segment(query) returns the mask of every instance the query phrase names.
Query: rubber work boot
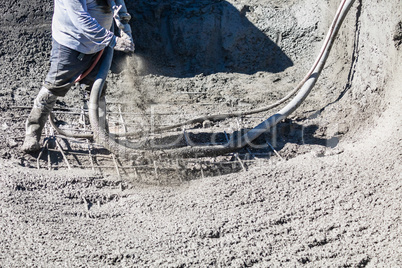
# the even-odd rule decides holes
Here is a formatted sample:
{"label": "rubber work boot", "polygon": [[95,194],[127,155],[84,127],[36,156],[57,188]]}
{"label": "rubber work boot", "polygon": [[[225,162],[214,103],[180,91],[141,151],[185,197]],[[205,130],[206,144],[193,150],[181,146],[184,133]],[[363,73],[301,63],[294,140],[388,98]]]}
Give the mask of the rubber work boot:
{"label": "rubber work boot", "polygon": [[39,92],[35,100],[34,99],[34,104],[26,122],[26,130],[25,139],[23,144],[21,150],[26,153],[32,153],[40,150],[40,146],[39,141],[40,140],[42,131],[50,113],[52,110],[56,102],[57,98],[53,93],[46,88],[42,87]]}

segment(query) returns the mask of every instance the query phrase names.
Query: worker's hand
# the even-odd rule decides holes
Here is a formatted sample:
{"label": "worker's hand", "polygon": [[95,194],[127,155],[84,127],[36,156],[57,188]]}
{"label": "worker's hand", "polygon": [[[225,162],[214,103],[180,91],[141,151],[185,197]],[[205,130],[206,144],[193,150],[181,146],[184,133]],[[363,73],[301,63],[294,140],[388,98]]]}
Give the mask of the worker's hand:
{"label": "worker's hand", "polygon": [[118,51],[129,52],[134,52],[134,48],[135,48],[134,44],[130,39],[122,37],[116,37],[116,44],[114,48],[114,49]]}

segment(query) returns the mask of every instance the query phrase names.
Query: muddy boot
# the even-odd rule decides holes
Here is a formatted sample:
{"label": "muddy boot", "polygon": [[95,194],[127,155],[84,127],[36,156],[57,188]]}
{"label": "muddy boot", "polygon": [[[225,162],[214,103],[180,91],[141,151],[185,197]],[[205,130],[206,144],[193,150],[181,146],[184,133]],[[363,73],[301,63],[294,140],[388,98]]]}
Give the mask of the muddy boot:
{"label": "muddy boot", "polygon": [[26,133],[24,143],[21,148],[22,151],[26,153],[32,153],[40,150],[40,146],[39,142],[43,128],[47,120],[48,116],[52,110],[57,98],[53,93],[46,88],[42,87],[37,96],[34,102],[34,104],[26,122]]}

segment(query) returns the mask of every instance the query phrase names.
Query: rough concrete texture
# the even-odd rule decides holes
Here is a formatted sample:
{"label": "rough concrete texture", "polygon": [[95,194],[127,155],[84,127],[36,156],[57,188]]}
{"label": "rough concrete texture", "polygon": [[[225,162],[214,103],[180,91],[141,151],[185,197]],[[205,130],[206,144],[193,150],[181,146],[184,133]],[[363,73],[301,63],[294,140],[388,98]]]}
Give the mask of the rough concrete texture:
{"label": "rough concrete texture", "polygon": [[[188,178],[181,183],[147,184],[81,170],[65,171],[36,170],[27,166],[29,156],[20,153],[27,111],[13,107],[31,104],[47,71],[51,40],[52,1],[33,0],[28,3],[14,0],[0,6],[3,15],[0,20],[1,50],[0,108],[2,112],[0,120],[0,267],[40,266],[45,267],[106,267],[110,266],[135,267],[373,267],[402,267],[401,223],[402,181],[401,153],[402,101],[401,33],[402,7],[399,0],[356,1],[343,25],[319,82],[305,102],[278,130],[277,149],[284,160],[273,159],[271,164],[256,162],[245,171],[234,170],[225,175],[201,178]],[[193,104],[205,100],[216,103],[215,113],[264,106],[284,96],[303,77],[319,51],[321,43],[337,9],[338,1],[287,0],[173,1],[136,1],[126,1],[133,17],[132,24],[137,53],[122,73],[109,75],[110,92],[113,96],[161,102],[180,103],[174,106],[185,114],[208,114],[210,110],[193,110]],[[129,87],[131,82],[140,80],[141,92]],[[174,94],[189,91],[204,93],[196,96]],[[68,95],[63,102],[75,103]],[[252,127],[259,122],[251,120],[247,123]],[[221,123],[231,129],[230,123]]]}

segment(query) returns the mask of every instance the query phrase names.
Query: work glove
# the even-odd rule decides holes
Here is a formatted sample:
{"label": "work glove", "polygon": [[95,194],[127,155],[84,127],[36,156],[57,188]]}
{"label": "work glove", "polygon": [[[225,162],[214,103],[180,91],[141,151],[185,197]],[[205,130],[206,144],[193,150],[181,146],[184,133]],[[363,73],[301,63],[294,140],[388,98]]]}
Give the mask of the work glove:
{"label": "work glove", "polygon": [[129,52],[134,52],[134,48],[135,48],[134,44],[130,39],[122,37],[116,37],[116,44],[114,47],[114,49],[118,51]]}

